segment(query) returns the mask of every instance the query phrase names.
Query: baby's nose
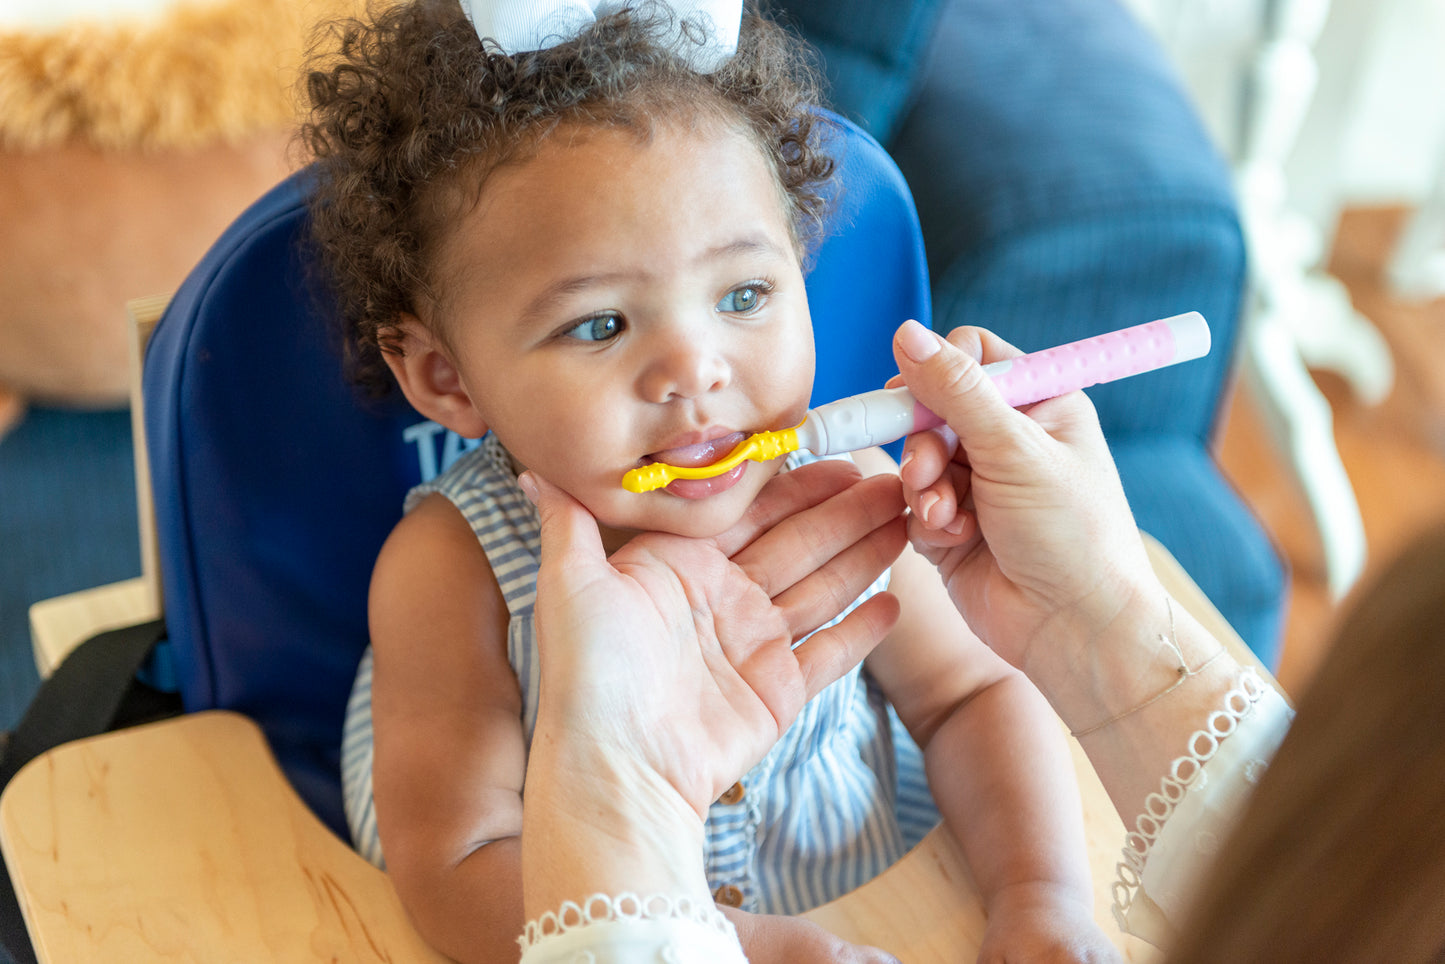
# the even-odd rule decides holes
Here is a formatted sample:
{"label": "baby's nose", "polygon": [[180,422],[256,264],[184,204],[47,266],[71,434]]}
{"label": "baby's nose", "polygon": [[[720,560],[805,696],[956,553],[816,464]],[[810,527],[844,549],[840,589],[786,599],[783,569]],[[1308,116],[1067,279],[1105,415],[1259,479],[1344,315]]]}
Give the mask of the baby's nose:
{"label": "baby's nose", "polygon": [[724,353],[706,338],[695,335],[680,334],[661,343],[654,358],[645,371],[642,380],[642,396],[648,400],[660,403],[680,399],[695,398],[724,388],[730,383],[732,367]]}

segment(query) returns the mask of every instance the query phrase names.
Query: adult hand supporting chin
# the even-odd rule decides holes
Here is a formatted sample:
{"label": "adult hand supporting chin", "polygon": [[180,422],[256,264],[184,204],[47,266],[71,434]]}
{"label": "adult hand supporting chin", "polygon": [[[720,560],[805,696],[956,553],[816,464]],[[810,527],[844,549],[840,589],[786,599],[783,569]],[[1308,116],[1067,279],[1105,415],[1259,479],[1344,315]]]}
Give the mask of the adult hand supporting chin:
{"label": "adult hand supporting chin", "polygon": [[818,463],[775,477],[737,526],[710,540],[644,532],[607,559],[594,520],[573,498],[530,472],[522,481],[541,512],[542,551],[536,607],[541,673],[539,712],[524,791],[524,906],[529,919],[593,893],[662,893],[710,902],[702,864],[702,821],[711,803],[766,753],[812,695],[853,667],[880,641],[898,618],[898,602],[885,592],[869,600],[836,625],[815,633],[795,649],[792,642],[838,614],[891,563],[906,542],[898,480],[883,476],[865,480],[846,463]]}

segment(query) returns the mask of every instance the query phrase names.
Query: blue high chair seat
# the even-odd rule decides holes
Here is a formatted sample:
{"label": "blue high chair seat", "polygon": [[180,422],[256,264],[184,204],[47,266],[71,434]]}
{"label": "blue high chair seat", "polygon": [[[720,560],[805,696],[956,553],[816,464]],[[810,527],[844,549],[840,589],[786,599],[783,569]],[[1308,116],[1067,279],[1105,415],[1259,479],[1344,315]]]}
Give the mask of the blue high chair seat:
{"label": "blue high chair seat", "polygon": [[[187,710],[232,709],[257,720],[294,787],[319,816],[345,838],[337,761],[345,703],[368,636],[366,597],[372,565],[385,538],[400,517],[404,492],[460,453],[467,444],[420,417],[399,395],[383,403],[364,400],[345,380],[321,281],[306,261],[306,198],[313,176],[305,169],[269,192],[234,223],[187,278],[151,337],[144,367],[145,419],[163,578],[169,661]],[[913,201],[895,165],[871,137],[837,117],[831,149],[839,165],[828,232],[807,281],[818,354],[814,403],[878,387],[896,371],[890,349],[892,331],[907,317],[930,323],[927,269]]]}

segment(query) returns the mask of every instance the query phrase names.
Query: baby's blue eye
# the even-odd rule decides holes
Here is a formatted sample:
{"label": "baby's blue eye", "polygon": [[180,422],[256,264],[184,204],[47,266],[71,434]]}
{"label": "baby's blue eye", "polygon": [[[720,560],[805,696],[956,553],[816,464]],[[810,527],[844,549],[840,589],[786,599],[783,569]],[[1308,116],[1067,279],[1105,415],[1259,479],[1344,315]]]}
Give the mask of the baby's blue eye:
{"label": "baby's blue eye", "polygon": [[607,314],[586,319],[565,332],[565,336],[585,341],[603,342],[616,337],[623,329],[622,319],[616,315]]}
{"label": "baby's blue eye", "polygon": [[751,284],[733,290],[727,293],[717,305],[717,310],[732,313],[749,313],[757,308],[762,296],[763,290],[761,285]]}

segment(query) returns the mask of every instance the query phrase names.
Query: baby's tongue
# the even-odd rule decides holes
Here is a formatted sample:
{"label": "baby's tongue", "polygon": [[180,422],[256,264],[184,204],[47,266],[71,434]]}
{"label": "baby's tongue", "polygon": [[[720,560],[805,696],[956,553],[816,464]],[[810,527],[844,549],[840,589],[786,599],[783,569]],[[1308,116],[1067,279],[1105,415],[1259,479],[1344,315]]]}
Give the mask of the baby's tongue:
{"label": "baby's tongue", "polygon": [[694,467],[710,465],[724,458],[741,442],[747,437],[744,433],[737,432],[705,442],[664,450],[652,453],[650,457],[656,461],[682,467]]}

